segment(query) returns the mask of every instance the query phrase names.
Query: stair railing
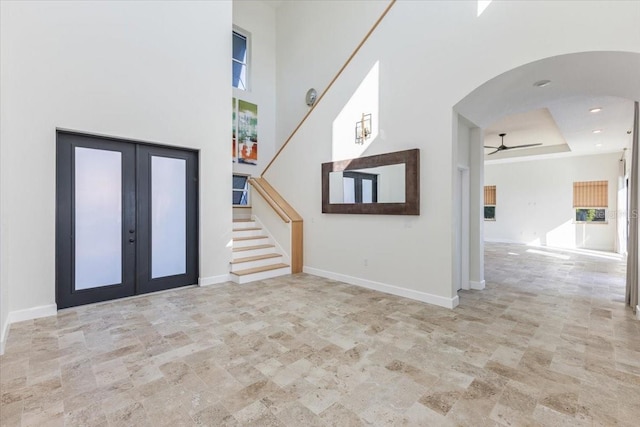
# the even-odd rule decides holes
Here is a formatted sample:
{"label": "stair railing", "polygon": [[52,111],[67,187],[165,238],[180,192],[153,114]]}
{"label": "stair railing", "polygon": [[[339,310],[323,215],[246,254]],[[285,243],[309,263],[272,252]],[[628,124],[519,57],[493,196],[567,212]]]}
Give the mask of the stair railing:
{"label": "stair railing", "polygon": [[278,215],[284,222],[290,224],[291,247],[290,251],[291,267],[291,273],[298,273],[302,272],[303,266],[303,219],[293,207],[262,177],[258,178],[250,178],[249,182],[256,191]]}
{"label": "stair railing", "polygon": [[265,177],[265,174],[301,127],[306,120],[311,114],[322,100],[326,94],[347,67],[363,46],[391,9],[397,0],[391,0],[383,12],[351,54],[346,61],[333,78],[325,89],[320,94],[313,105],[309,109],[295,128],[262,172],[261,177]]}
{"label": "stair railing", "polygon": [[326,88],[321,92],[316,101],[310,108],[264,169],[260,178],[251,178],[249,181],[252,186],[280,217],[286,223],[290,223],[291,235],[291,267],[292,273],[297,273],[302,272],[303,264],[303,219],[291,206],[264,178],[265,174],[293,138],[304,123],[322,100],[326,94],[360,50],[396,2],[396,0],[391,0],[386,8],[332,79]]}

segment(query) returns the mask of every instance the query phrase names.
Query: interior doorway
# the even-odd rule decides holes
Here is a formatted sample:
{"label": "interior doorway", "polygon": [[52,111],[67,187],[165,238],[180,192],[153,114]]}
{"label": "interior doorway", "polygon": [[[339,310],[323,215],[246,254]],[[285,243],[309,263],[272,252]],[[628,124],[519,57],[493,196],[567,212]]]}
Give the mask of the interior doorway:
{"label": "interior doorway", "polygon": [[[615,233],[618,237],[618,251],[622,252],[626,238],[626,228],[615,230],[616,223],[626,225],[629,219],[625,204],[620,203],[626,196],[613,171],[606,178],[611,184],[610,192],[617,191],[618,204],[613,196],[607,206],[614,215],[606,232],[606,239],[611,245],[593,244],[596,236],[602,242],[605,225],[575,224],[575,212],[571,207],[571,186],[573,182],[594,181],[604,179],[593,175],[575,176],[568,185],[561,183],[550,173],[541,172],[601,171],[601,167],[549,167],[552,159],[585,158],[594,155],[621,152],[628,144],[624,139],[629,139],[628,126],[602,126],[607,129],[605,140],[597,141],[600,127],[592,126],[591,121],[608,119],[607,124],[617,124],[616,120],[631,122],[630,105],[640,95],[640,83],[636,77],[640,62],[639,53],[598,51],[573,53],[545,58],[503,71],[470,92],[453,107],[455,113],[473,125],[480,137],[470,146],[480,150],[479,155],[470,157],[472,204],[471,235],[479,222],[479,239],[470,242],[471,252],[471,288],[475,289],[475,254],[484,252],[483,241],[523,243],[540,246],[615,252]],[[533,126],[531,122],[524,121],[506,132],[510,138],[505,145],[510,149],[489,155],[494,149],[483,146],[500,146],[499,133],[505,133],[503,118],[533,118],[525,115],[533,112],[547,115],[553,119],[549,122],[563,135],[563,144],[549,144],[549,138],[539,132],[528,132],[540,141],[527,141],[526,134]],[[490,159],[492,167],[505,169],[499,176],[501,200],[515,202],[497,207],[496,220],[484,222],[480,214],[476,216],[474,210],[482,191],[486,175],[485,161]],[[545,208],[545,215],[535,214],[536,206],[541,207],[539,200],[554,204],[554,209],[569,200],[567,210],[562,212],[563,218],[551,217],[547,213],[552,211]],[[522,182],[539,184],[541,175],[550,182],[551,186],[523,189]],[[578,231],[590,226],[594,239],[578,241]],[[568,189],[568,196],[544,191],[548,187]],[[525,170],[525,165],[533,165],[519,157],[529,156],[538,163]],[[525,220],[536,220],[534,226],[525,226]],[[504,165],[518,163],[511,172]],[[475,170],[483,171],[480,177],[475,176]],[[511,150],[519,146],[524,150]],[[510,210],[514,205],[520,210]],[[454,169],[458,159],[454,157]],[[617,166],[609,162],[611,169]],[[485,182],[493,186],[497,182]],[[509,193],[507,183],[513,189]],[[460,264],[454,259],[454,267]],[[510,197],[515,194],[521,198]]]}
{"label": "interior doorway", "polygon": [[455,290],[470,289],[469,280],[469,253],[470,247],[469,243],[470,223],[469,209],[470,207],[469,198],[470,194],[469,169],[466,167],[458,166],[456,181],[455,204],[455,253],[456,267],[454,271]]}
{"label": "interior doorway", "polygon": [[194,284],[198,276],[198,152],[63,131],[57,131],[56,232],[56,298],[58,309]]}

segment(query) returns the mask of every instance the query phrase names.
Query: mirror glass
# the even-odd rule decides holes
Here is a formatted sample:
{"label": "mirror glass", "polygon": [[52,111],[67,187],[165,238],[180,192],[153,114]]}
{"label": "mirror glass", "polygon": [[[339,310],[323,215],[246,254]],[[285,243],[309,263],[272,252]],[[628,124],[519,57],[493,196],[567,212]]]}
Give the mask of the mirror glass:
{"label": "mirror glass", "polygon": [[419,149],[408,150],[330,162],[322,164],[322,212],[332,214],[372,214],[395,215],[419,215],[420,206],[419,187]]}
{"label": "mirror glass", "polygon": [[365,203],[405,203],[405,164],[396,164],[371,168],[330,172],[329,181],[329,203],[334,204]]}

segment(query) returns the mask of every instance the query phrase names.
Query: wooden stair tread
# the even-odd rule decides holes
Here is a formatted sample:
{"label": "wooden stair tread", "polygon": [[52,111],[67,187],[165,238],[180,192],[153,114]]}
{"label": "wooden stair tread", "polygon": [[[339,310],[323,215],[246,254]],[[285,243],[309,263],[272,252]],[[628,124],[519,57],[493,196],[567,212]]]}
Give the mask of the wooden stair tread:
{"label": "wooden stair tread", "polygon": [[258,267],[247,269],[232,272],[230,273],[239,276],[269,271],[289,267],[289,264],[279,263],[278,264],[268,265],[269,266]]}
{"label": "wooden stair tread", "polygon": [[231,240],[236,241],[244,241],[249,240],[266,239],[269,237],[265,235],[260,235],[258,236],[240,237],[236,237]]}
{"label": "wooden stair tread", "polygon": [[248,262],[261,260],[266,259],[281,257],[282,255],[276,253],[272,253],[270,254],[260,255],[247,257],[239,258],[230,262],[233,264],[235,264]]}
{"label": "wooden stair tread", "polygon": [[276,246],[272,244],[263,244],[261,245],[249,246],[245,247],[233,248],[232,251],[235,252],[247,251],[249,250],[260,249],[273,248]]}
{"label": "wooden stair tread", "polygon": [[258,227],[248,227],[246,228],[236,228],[232,229],[233,232],[246,231],[255,231],[262,230],[262,228]]}

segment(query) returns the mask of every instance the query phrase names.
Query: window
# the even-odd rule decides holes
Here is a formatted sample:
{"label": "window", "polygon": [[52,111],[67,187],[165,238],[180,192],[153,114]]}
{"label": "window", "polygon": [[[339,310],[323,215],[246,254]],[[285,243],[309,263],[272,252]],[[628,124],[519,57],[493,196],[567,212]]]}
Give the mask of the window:
{"label": "window", "polygon": [[487,220],[495,220],[495,206],[484,206],[484,219]]}
{"label": "window", "polygon": [[484,186],[484,219],[487,220],[495,221],[496,199],[496,186]]}
{"label": "window", "polygon": [[575,222],[602,222],[606,221],[605,209],[583,208],[576,208],[576,215]]}
{"label": "window", "polygon": [[249,38],[247,35],[234,30],[233,32],[232,57],[232,86],[239,89],[244,90],[248,89],[247,75],[248,75]]}
{"label": "window", "polygon": [[249,206],[249,184],[248,179],[251,177],[248,175],[233,174],[232,203],[235,206]]}
{"label": "window", "polygon": [[573,187],[573,206],[575,210],[575,222],[598,222],[602,223],[606,222],[606,209],[608,206],[608,181],[588,181],[586,182],[574,182]]}

